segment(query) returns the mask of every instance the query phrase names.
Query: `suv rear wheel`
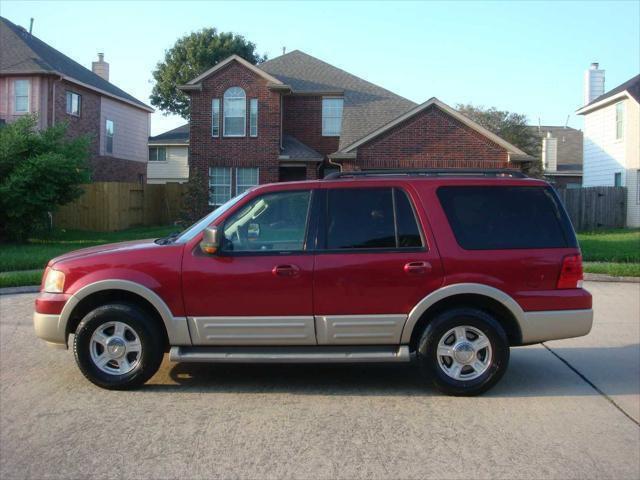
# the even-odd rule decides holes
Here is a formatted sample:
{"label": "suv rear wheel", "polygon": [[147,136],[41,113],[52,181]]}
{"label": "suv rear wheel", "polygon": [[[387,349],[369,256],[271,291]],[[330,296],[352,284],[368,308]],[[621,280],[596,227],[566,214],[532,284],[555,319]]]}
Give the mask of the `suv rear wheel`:
{"label": "suv rear wheel", "polygon": [[96,308],[84,317],[76,330],[74,342],[74,352],[77,364],[86,378],[100,387],[110,389],[128,389],[137,387],[143,384],[155,374],[161,364],[164,352],[162,335],[147,312],[134,305],[128,304],[109,304]]}
{"label": "suv rear wheel", "polygon": [[426,327],[418,343],[417,358],[422,371],[434,384],[438,389],[449,395],[468,396],[477,395],[486,391],[498,382],[507,368],[509,357],[509,344],[503,328],[492,316],[485,312],[474,308],[456,308],[439,313]]}

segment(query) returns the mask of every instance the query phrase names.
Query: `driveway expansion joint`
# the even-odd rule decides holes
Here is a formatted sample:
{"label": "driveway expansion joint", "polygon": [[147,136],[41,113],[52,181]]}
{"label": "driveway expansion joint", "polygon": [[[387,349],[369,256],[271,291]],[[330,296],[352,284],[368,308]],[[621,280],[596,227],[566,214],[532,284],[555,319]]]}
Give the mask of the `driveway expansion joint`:
{"label": "driveway expansion joint", "polygon": [[540,344],[563,363],[586,383],[590,386],[599,394],[603,397],[625,416],[639,427],[640,427],[640,423],[623,409],[608,395],[599,388],[592,382],[583,374],[572,365],[564,358],[544,343]]}

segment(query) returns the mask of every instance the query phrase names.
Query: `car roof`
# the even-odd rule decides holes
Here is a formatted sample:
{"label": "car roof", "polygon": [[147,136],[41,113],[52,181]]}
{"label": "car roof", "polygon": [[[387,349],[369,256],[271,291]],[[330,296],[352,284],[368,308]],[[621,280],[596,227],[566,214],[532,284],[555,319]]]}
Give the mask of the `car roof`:
{"label": "car roof", "polygon": [[490,174],[467,174],[455,172],[449,173],[422,173],[416,172],[406,173],[400,172],[370,173],[346,172],[337,176],[315,180],[295,181],[261,185],[256,189],[283,190],[294,188],[323,188],[370,185],[382,186],[387,185],[425,184],[441,186],[449,185],[504,186],[548,186],[547,181],[528,177],[522,174],[515,175],[491,172]]}

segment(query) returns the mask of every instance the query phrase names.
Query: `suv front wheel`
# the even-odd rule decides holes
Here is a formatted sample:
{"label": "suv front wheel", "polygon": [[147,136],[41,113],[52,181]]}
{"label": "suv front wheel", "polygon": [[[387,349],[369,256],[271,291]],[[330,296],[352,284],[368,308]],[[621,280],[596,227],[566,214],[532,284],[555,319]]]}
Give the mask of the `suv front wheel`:
{"label": "suv front wheel", "polygon": [[162,361],[164,352],[162,335],[147,312],[133,304],[118,303],[100,306],[86,315],[76,329],[74,343],[74,352],[77,364],[86,378],[102,388],[123,390],[137,387],[143,384],[155,374]]}
{"label": "suv front wheel", "polygon": [[439,390],[449,395],[466,396],[477,395],[486,391],[498,382],[507,368],[509,357],[509,344],[503,328],[491,315],[478,309],[461,307],[445,311],[437,315],[426,327],[417,346],[417,359],[423,374],[429,378]]}

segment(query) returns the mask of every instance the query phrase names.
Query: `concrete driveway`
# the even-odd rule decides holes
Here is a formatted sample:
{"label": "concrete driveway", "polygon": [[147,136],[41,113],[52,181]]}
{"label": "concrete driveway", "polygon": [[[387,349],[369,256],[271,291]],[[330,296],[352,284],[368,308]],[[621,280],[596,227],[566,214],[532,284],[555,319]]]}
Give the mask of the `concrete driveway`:
{"label": "concrete driveway", "polygon": [[423,478],[640,478],[640,284],[591,283],[596,313],[594,330],[588,337],[514,349],[508,373],[496,388],[479,398],[445,398],[420,381],[414,366],[210,366],[165,363],[147,387],[135,392],[107,392],[85,381],[76,367],[71,352],[51,349],[35,338],[30,320],[34,294],[0,296],[0,477],[4,479],[81,477],[102,478]]}

